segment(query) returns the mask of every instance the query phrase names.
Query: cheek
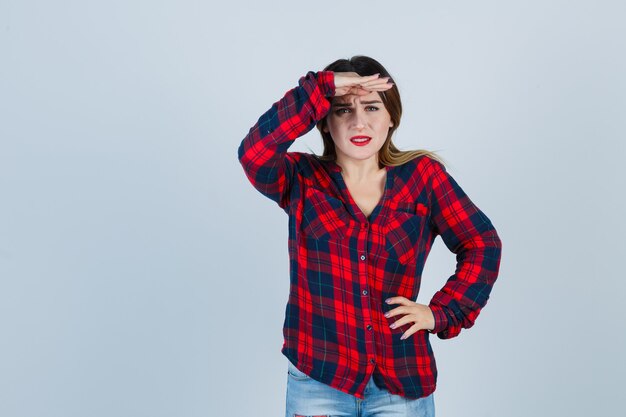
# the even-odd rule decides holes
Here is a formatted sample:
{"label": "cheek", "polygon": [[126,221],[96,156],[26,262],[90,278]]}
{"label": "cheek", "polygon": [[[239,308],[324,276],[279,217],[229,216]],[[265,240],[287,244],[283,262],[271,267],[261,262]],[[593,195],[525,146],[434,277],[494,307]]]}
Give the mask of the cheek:
{"label": "cheek", "polygon": [[332,121],[327,122],[327,132],[331,134],[332,137],[333,135],[333,139],[336,139],[336,136],[340,135],[345,129],[343,125],[340,121],[334,120]]}
{"label": "cheek", "polygon": [[377,129],[378,133],[385,138],[386,138],[387,135],[390,129],[390,122],[388,121],[382,121],[378,124]]}

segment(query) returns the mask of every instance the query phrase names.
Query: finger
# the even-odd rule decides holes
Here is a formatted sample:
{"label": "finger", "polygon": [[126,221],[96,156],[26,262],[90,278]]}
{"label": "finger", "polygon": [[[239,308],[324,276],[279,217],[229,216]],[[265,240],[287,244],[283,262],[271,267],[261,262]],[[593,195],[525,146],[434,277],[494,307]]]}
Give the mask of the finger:
{"label": "finger", "polygon": [[365,84],[351,85],[348,88],[348,94],[352,94],[354,95],[361,96],[369,94],[372,92],[385,91],[393,87],[393,85],[386,82],[380,82],[376,84],[371,84],[363,85]]}
{"label": "finger", "polygon": [[336,92],[341,92],[343,96],[355,95],[356,87],[352,86],[345,86],[347,87],[342,87],[340,90],[336,90]]}
{"label": "finger", "polygon": [[392,88],[394,84],[392,83],[380,83],[382,84],[370,85],[363,87],[374,91],[383,91],[388,90]]}
{"label": "finger", "polygon": [[386,299],[386,303],[389,304],[398,304],[407,305],[409,304],[409,300],[406,298],[402,296],[394,296],[396,297],[391,297]]}
{"label": "finger", "polygon": [[378,80],[373,80],[370,82],[365,83],[361,83],[362,87],[365,88],[374,88],[387,87],[389,88],[393,86],[393,83],[387,79],[380,79]]}
{"label": "finger", "polygon": [[335,72],[334,75],[335,87],[338,88],[349,87],[357,85],[375,80],[379,77],[379,74],[375,74],[370,76],[360,76],[355,72]]}
{"label": "finger", "polygon": [[407,314],[400,318],[390,325],[390,328],[395,329],[400,327],[406,324],[413,323],[417,324],[418,320],[414,315],[410,314]]}
{"label": "finger", "polygon": [[359,77],[361,82],[367,82],[365,81],[375,80],[380,78],[380,74],[378,73],[374,74],[365,76],[361,76]]}
{"label": "finger", "polygon": [[359,86],[355,86],[354,88],[353,86],[352,94],[359,96],[361,96],[369,94],[371,91],[363,89],[363,88]]}
{"label": "finger", "polygon": [[347,92],[343,95],[348,95],[361,96],[366,95],[371,93],[371,90],[367,89],[369,90],[364,89],[360,86],[352,86],[348,88]]}
{"label": "finger", "polygon": [[390,318],[396,316],[400,314],[407,314],[406,307],[402,306],[401,307],[397,307],[385,313],[384,315],[386,318]]}
{"label": "finger", "polygon": [[361,84],[365,86],[381,84],[385,84],[389,82],[390,78],[391,77],[379,77],[381,78],[377,78],[370,80],[363,80],[362,79]]}
{"label": "finger", "polygon": [[421,330],[420,326],[416,324],[412,326],[405,332],[404,332],[400,339],[403,340],[407,339],[409,337],[415,333],[419,330]]}
{"label": "finger", "polygon": [[344,80],[342,84],[343,87],[354,88],[361,88],[367,90],[371,90],[371,88],[391,88],[388,83],[389,77],[379,78],[375,78],[369,79],[369,77],[354,77],[356,78]]}
{"label": "finger", "polygon": [[392,88],[394,84],[390,85],[389,84],[385,85],[372,87],[366,87],[371,91],[386,91]]}

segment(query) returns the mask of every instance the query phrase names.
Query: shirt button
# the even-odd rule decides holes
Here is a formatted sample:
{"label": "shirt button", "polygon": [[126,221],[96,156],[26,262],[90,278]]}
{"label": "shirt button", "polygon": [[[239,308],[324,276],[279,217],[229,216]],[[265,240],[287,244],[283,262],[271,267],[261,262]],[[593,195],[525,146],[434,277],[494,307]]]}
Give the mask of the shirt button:
{"label": "shirt button", "polygon": [[361,255],[360,258],[363,262],[366,258],[366,256],[365,255]]}
{"label": "shirt button", "polygon": [[368,292],[365,288],[362,292],[363,295],[367,295],[368,293]]}
{"label": "shirt button", "polygon": [[374,358],[371,358],[370,361],[371,364],[375,364],[375,362],[376,362]]}
{"label": "shirt button", "polygon": [[368,228],[368,223],[362,223],[361,227],[362,225],[362,229],[363,227],[364,229]]}
{"label": "shirt button", "polygon": [[368,325],[366,328],[371,331],[373,329],[372,325]]}

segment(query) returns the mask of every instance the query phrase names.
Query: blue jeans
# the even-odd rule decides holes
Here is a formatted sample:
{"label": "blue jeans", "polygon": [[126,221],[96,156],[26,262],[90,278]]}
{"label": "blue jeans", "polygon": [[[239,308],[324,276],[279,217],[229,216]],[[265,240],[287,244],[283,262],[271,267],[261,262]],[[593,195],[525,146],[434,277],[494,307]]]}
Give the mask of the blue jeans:
{"label": "blue jeans", "polygon": [[360,399],[352,395],[345,393],[313,379],[296,368],[291,362],[288,361],[288,374],[286,404],[286,417],[303,416],[322,416],[334,417],[338,416],[361,417],[368,417],[377,416],[381,417],[394,416],[419,417],[434,417],[435,413],[433,393],[424,398],[410,399],[390,393],[385,389],[379,388],[374,382],[374,377],[370,378],[365,390],[364,399]]}

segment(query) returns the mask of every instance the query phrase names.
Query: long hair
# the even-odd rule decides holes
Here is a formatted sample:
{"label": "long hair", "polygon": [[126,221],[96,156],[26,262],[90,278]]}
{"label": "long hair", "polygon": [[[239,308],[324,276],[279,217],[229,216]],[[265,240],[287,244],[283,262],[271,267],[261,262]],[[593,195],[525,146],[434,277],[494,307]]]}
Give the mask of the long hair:
{"label": "long hair", "polygon": [[[392,141],[392,135],[399,126],[402,113],[402,105],[398,88],[393,79],[388,72],[379,62],[372,58],[360,55],[347,59],[340,59],[328,65],[324,70],[336,72],[355,72],[361,76],[371,75],[379,73],[381,77],[390,77],[390,81],[394,83],[390,89],[378,93],[386,109],[390,115],[393,126],[389,129],[387,137],[378,154],[379,167],[401,165],[415,158],[426,155],[444,164],[443,159],[432,151],[424,150],[416,150],[402,151],[397,148]],[[318,122],[316,126],[321,134],[323,142],[323,154],[319,158],[325,160],[336,160],[336,149],[332,138],[329,132],[323,132],[327,122],[326,117]]]}

